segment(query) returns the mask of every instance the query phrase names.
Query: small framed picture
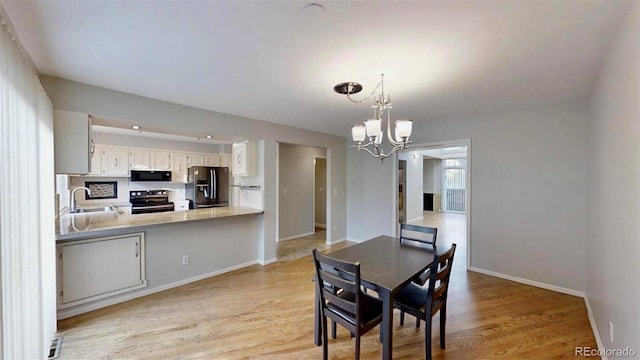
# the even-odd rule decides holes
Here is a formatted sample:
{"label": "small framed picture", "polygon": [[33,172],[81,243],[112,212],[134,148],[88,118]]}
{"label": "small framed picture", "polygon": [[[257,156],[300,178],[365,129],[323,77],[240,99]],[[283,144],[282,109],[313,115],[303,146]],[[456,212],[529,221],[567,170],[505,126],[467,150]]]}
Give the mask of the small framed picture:
{"label": "small framed picture", "polygon": [[85,200],[106,199],[117,199],[117,181],[103,182],[92,182],[86,181],[85,186],[90,189],[91,195],[85,192]]}

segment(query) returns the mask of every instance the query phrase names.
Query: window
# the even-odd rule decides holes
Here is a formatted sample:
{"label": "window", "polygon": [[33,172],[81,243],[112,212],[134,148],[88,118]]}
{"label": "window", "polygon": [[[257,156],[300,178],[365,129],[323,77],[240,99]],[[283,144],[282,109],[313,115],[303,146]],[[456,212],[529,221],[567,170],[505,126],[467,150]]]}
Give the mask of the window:
{"label": "window", "polygon": [[443,175],[444,197],[444,211],[449,212],[464,213],[466,208],[466,168],[467,158],[457,158],[455,159],[443,159]]}

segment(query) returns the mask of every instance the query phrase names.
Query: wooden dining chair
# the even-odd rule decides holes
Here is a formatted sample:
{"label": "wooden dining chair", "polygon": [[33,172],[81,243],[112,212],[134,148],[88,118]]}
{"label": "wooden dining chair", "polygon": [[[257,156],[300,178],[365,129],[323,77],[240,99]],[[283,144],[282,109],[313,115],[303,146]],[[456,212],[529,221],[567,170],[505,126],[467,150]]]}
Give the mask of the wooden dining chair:
{"label": "wooden dining chair", "polygon": [[360,337],[382,322],[382,301],[363,293],[361,289],[360,264],[341,261],[325,255],[314,249],[313,256],[316,272],[316,291],[320,298],[319,303],[321,313],[323,338],[323,359],[328,360],[328,346],[327,317],[344,327],[352,333],[356,340],[355,351],[355,359],[358,360],[360,356]]}
{"label": "wooden dining chair", "polygon": [[456,246],[454,243],[451,248],[445,253],[436,257],[430,267],[430,271],[428,280],[428,286],[424,287],[412,282],[400,290],[394,297],[394,307],[401,310],[401,315],[400,324],[403,325],[404,321],[404,311],[417,318],[425,321],[425,345],[426,359],[431,360],[431,341],[432,325],[431,318],[440,310],[440,347],[445,350],[445,338],[446,308],[448,289]]}
{"label": "wooden dining chair", "polygon": [[430,227],[407,224],[408,223],[400,223],[400,241],[414,241],[434,246],[436,245],[438,229],[434,227]]}
{"label": "wooden dining chair", "polygon": [[[400,241],[410,243],[414,242],[418,245],[423,245],[434,246],[436,245],[438,229],[434,227],[421,226],[404,223],[400,223]],[[426,270],[411,281],[420,285],[424,285],[428,279],[430,274],[430,270]],[[420,328],[420,318],[416,318],[416,328]],[[404,313],[402,310],[400,316],[402,321],[404,318]]]}

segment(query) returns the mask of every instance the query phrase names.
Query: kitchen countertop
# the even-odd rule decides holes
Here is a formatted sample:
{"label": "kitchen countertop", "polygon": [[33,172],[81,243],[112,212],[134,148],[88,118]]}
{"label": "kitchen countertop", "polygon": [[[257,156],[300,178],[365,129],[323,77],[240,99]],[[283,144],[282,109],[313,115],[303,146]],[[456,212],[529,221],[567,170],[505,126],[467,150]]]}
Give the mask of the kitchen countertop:
{"label": "kitchen countertop", "polygon": [[219,207],[211,208],[169,212],[129,215],[122,211],[89,213],[69,214],[62,215],[56,223],[56,241],[62,241],[88,237],[109,235],[110,230],[128,229],[133,231],[143,229],[150,226],[183,222],[208,220],[227,217],[263,214],[263,210],[244,207]]}

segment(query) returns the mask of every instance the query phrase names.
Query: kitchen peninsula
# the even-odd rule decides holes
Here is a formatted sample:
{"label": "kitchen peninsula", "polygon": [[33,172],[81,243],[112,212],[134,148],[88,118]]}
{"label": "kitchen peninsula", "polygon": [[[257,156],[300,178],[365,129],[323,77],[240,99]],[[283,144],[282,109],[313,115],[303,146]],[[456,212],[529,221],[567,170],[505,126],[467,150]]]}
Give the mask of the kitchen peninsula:
{"label": "kitchen peninsula", "polygon": [[57,223],[56,238],[58,257],[58,318],[62,319],[237,269],[259,263],[258,256],[262,210],[234,206],[228,207],[133,215],[123,212],[111,211],[62,215]]}

